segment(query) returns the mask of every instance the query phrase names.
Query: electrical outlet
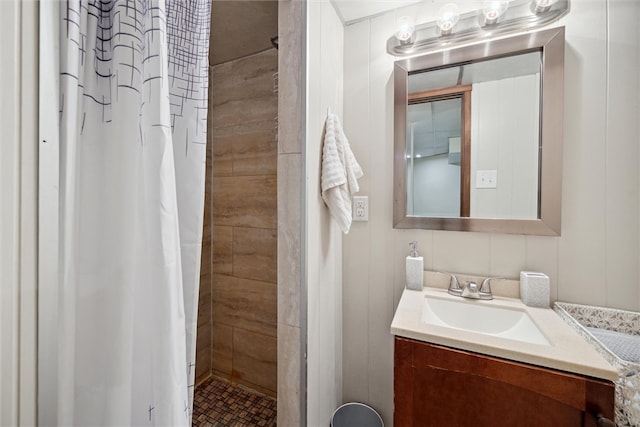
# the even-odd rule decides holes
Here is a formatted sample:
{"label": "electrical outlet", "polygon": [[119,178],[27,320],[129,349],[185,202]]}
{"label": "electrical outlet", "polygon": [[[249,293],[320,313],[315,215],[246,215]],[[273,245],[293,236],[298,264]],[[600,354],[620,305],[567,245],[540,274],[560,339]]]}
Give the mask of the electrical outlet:
{"label": "electrical outlet", "polygon": [[368,196],[353,196],[353,221],[368,221],[369,212],[368,205]]}

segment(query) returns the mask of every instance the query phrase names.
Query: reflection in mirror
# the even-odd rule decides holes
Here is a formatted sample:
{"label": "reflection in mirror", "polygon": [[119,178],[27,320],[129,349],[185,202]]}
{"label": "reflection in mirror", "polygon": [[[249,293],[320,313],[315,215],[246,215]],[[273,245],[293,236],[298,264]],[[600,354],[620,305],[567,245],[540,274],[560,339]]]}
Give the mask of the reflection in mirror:
{"label": "reflection in mirror", "polygon": [[438,52],[396,62],[394,74],[395,100],[395,140],[394,227],[473,231],[486,231],[525,234],[557,235],[560,231],[561,160],[564,35],[564,27]]}
{"label": "reflection in mirror", "polygon": [[468,157],[468,132],[464,132],[464,122],[468,120],[469,88],[455,87],[437,94],[433,91],[429,92],[415,92],[409,95],[407,114],[407,211],[409,215],[445,217],[469,216],[469,191],[464,191],[468,181],[469,166]]}
{"label": "reflection in mirror", "polygon": [[426,101],[408,106],[407,158],[408,160],[407,211],[410,215],[451,217],[463,216],[460,211],[461,204],[460,199],[460,145],[462,99],[458,97],[451,99]]}
{"label": "reflection in mirror", "polygon": [[[538,201],[539,93],[541,62],[540,50],[527,53],[458,65],[429,71],[420,70],[409,74],[408,83],[407,136],[407,214],[416,216],[538,219]],[[471,103],[465,118],[463,102],[465,94]],[[461,134],[463,146],[472,148],[462,156],[459,150]],[[470,133],[462,135],[463,122],[469,120]]]}

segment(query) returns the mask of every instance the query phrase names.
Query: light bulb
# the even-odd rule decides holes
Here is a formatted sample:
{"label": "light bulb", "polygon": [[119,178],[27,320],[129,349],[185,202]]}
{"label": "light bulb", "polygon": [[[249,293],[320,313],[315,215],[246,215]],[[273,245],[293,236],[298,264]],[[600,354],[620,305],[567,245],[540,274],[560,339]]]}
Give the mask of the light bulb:
{"label": "light bulb", "polygon": [[441,35],[446,35],[450,34],[453,28],[459,20],[459,9],[457,5],[453,3],[448,3],[443,6],[438,12],[437,24],[441,31]]}
{"label": "light bulb", "polygon": [[534,3],[534,9],[535,13],[541,13],[546,11],[558,0],[534,0],[533,5]]}
{"label": "light bulb", "polygon": [[413,33],[414,35],[415,26],[413,18],[408,16],[403,16],[398,19],[394,35],[398,41],[399,40],[401,44],[408,44],[412,43]]}
{"label": "light bulb", "polygon": [[507,10],[508,6],[508,0],[487,0],[483,2],[483,13],[485,17],[485,25],[491,25],[495,24],[500,16]]}

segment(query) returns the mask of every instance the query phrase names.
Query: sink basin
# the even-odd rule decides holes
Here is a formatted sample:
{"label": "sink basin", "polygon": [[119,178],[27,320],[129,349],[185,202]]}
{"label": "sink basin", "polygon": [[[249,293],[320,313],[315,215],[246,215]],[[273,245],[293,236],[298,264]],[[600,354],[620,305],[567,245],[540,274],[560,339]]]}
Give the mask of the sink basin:
{"label": "sink basin", "polygon": [[522,310],[500,307],[493,305],[488,301],[467,300],[461,298],[454,300],[447,298],[441,298],[427,295],[424,299],[421,317],[421,321],[426,324],[446,327],[536,344],[550,346],[549,342],[527,313]]}

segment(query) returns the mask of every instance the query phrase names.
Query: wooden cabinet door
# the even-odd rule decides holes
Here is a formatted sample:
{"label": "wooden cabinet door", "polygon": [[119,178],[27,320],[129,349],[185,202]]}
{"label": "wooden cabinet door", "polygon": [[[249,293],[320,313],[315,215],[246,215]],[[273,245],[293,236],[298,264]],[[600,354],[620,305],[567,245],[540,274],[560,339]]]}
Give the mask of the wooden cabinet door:
{"label": "wooden cabinet door", "polygon": [[536,426],[563,427],[596,426],[596,415],[600,414],[610,419],[614,418],[614,385],[610,382],[454,349],[402,338],[395,338],[394,427],[462,426],[475,427],[521,427]]}

